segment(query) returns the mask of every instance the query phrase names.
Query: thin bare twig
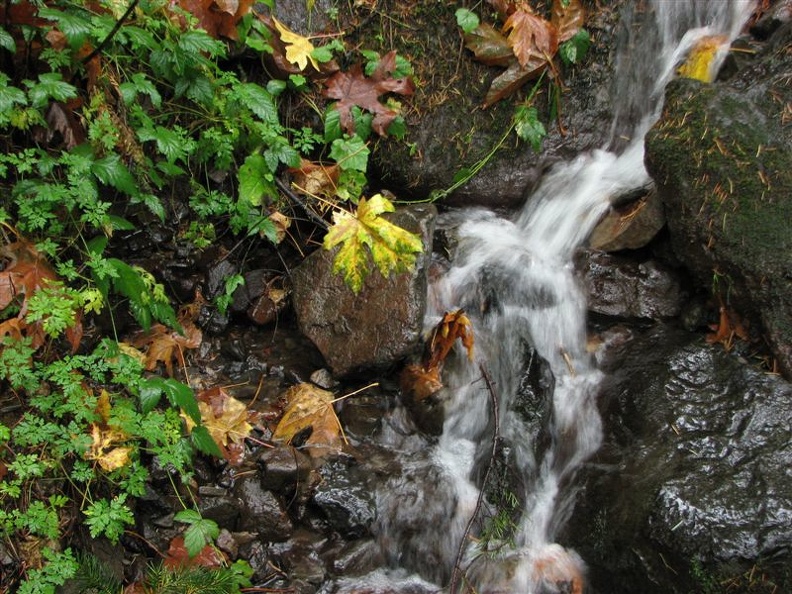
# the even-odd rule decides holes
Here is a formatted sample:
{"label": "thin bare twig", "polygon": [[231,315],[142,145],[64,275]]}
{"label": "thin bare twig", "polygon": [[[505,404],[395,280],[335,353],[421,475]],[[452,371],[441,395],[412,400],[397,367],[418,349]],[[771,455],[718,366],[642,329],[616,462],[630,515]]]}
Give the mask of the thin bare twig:
{"label": "thin bare twig", "polygon": [[487,386],[492,402],[492,406],[494,418],[494,430],[492,444],[491,455],[486,468],[475,508],[468,522],[465,530],[460,541],[449,587],[449,592],[453,594],[456,590],[457,585],[463,573],[462,568],[460,567],[466,543],[473,524],[481,509],[485,495],[485,491],[494,460],[497,454],[497,448],[500,440],[499,417],[499,407],[497,394],[490,376],[483,362],[479,368]]}
{"label": "thin bare twig", "polygon": [[322,228],[326,230],[330,227],[327,222],[312,211],[291,189],[288,185],[276,177],[275,182],[277,186],[288,198],[291,202],[302,210],[311,220],[313,222]]}

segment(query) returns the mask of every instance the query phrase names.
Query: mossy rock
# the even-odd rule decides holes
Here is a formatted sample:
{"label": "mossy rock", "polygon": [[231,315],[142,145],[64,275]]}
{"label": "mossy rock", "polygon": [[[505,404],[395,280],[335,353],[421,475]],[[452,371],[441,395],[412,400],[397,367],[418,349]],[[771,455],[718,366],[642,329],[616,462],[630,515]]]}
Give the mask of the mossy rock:
{"label": "mossy rock", "polygon": [[657,183],[665,206],[672,243],[677,257],[707,286],[752,323],[755,337],[766,341],[782,371],[792,378],[792,167],[792,131],[788,110],[792,100],[792,88],[787,84],[792,72],[792,55],[782,51],[770,51],[737,76],[734,83],[709,85],[687,80],[676,81],[669,86],[662,118],[645,139],[647,167]]}

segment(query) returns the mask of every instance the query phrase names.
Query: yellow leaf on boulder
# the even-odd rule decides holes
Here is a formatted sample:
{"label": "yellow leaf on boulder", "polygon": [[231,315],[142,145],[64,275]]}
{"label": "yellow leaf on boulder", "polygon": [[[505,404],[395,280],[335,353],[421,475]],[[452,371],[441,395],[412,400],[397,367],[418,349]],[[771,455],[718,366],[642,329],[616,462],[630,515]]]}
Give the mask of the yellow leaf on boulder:
{"label": "yellow leaf on boulder", "polygon": [[312,432],[304,445],[311,446],[308,451],[313,455],[320,455],[328,450],[340,450],[343,433],[341,426],[333,408],[334,394],[308,383],[300,383],[288,389],[284,395],[287,402],[287,406],[281,419],[277,426],[273,435],[273,440],[288,443],[298,434],[306,429],[311,428]]}
{"label": "yellow leaf on boulder", "polygon": [[687,58],[683,64],[678,68],[677,72],[680,77],[688,78],[698,80],[702,82],[708,83],[712,83],[717,73],[715,71],[715,59],[719,50],[729,41],[724,35],[712,35],[703,37],[697,41],[689,52]]}

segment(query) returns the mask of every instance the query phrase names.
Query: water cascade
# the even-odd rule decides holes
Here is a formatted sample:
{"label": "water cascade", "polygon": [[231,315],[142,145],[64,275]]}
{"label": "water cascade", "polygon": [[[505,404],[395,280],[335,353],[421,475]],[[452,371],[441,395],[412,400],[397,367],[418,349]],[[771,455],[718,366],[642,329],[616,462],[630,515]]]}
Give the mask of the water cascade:
{"label": "water cascade", "polygon": [[[379,494],[380,540],[392,562],[435,582],[448,584],[467,525],[476,508],[483,471],[489,462],[494,432],[497,425],[504,457],[513,468],[522,510],[514,531],[513,545],[497,555],[487,554],[471,544],[463,561],[466,583],[479,592],[553,593],[563,587],[572,592],[582,591],[584,565],[577,555],[553,542],[574,506],[576,470],[599,448],[603,433],[595,398],[601,376],[586,349],[586,301],[573,274],[572,257],[614,198],[652,183],[643,165],[643,136],[659,115],[664,87],[693,43],[706,34],[736,37],[755,4],[748,0],[650,0],[624,16],[616,69],[614,118],[607,146],[555,167],[546,175],[521,212],[509,220],[483,209],[445,214],[440,223],[456,237],[450,266],[431,283],[427,327],[432,328],[446,311],[464,307],[475,331],[475,363],[469,363],[462,352],[446,364],[443,393],[445,418],[442,434],[432,448],[395,432],[385,438],[405,452],[402,472]],[[539,377],[545,393],[532,395],[541,424],[527,422],[525,411],[517,412],[516,399],[526,391],[521,380],[530,372]]]}

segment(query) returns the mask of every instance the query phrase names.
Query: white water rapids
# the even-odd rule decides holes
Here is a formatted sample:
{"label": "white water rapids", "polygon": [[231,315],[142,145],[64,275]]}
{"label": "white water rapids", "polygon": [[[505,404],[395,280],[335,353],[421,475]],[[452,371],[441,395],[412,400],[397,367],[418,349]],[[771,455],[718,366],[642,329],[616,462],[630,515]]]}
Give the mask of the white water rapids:
{"label": "white water rapids", "polygon": [[[470,545],[464,560],[465,581],[458,584],[458,591],[541,593],[559,592],[562,582],[569,591],[582,592],[583,563],[576,554],[553,543],[571,513],[575,498],[574,475],[600,445],[603,433],[595,399],[601,376],[586,349],[586,302],[573,272],[572,257],[614,198],[652,183],[643,165],[643,138],[661,110],[663,89],[694,42],[705,35],[737,36],[754,6],[751,0],[649,0],[632,16],[625,16],[628,33],[617,59],[616,105],[609,147],[620,147],[619,151],[602,148],[552,168],[515,218],[508,219],[480,209],[444,215],[441,225],[454,230],[456,245],[449,269],[431,284],[426,326],[431,329],[446,311],[463,308],[471,320],[475,338],[475,363],[467,362],[463,353],[446,364],[444,393],[446,413],[442,436],[431,450],[398,443],[405,451],[404,476],[393,480],[379,499],[380,539],[390,561],[441,585],[447,585],[466,526],[477,505],[482,469],[489,460],[495,424],[491,390],[497,394],[500,436],[521,492],[515,494],[523,506],[510,551],[493,557]],[[543,360],[545,394],[532,394],[533,399],[551,399],[532,403],[545,426],[539,431],[515,410],[523,376],[534,363],[532,352]],[[492,390],[483,379],[481,369],[488,369]]]}

